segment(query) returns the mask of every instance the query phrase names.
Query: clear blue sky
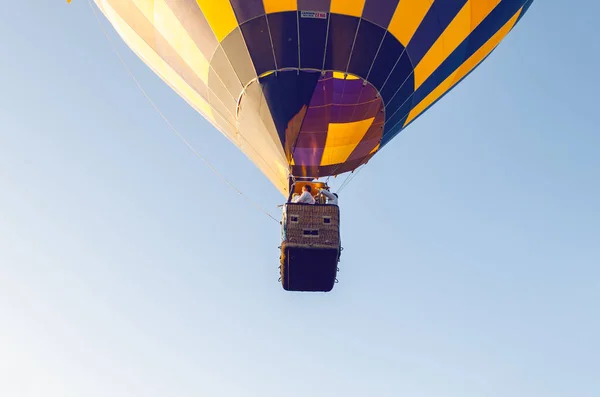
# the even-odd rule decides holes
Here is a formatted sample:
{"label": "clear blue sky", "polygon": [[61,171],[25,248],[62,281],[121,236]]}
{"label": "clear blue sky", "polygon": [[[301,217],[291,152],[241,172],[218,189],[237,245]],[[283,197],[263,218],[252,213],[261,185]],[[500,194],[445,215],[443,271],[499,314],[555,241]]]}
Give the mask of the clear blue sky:
{"label": "clear blue sky", "polygon": [[[155,397],[220,396],[275,397],[367,396],[392,397],[598,397],[600,393],[600,210],[600,132],[598,128],[598,2],[536,1],[526,16],[486,63],[390,144],[341,193],[344,250],[338,284],[330,295],[285,293],[277,282],[279,226],[228,188],[171,133],[128,77],[97,26],[86,1],[6,1],[0,21],[0,395],[9,397]],[[229,143],[118,42],[137,77],[176,127],[240,189],[275,214],[282,198],[261,174]]]}

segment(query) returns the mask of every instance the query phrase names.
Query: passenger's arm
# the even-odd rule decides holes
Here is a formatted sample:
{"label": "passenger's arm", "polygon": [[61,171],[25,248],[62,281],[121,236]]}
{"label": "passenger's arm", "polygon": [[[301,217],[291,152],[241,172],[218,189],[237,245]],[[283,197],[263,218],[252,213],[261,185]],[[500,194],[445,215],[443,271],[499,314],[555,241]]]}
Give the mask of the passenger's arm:
{"label": "passenger's arm", "polygon": [[306,203],[310,202],[310,197],[311,197],[310,193],[306,192],[304,192],[298,199],[296,202],[297,203]]}
{"label": "passenger's arm", "polygon": [[320,193],[321,193],[325,196],[331,200],[335,199],[335,197],[332,193],[327,190],[323,189],[320,189]]}

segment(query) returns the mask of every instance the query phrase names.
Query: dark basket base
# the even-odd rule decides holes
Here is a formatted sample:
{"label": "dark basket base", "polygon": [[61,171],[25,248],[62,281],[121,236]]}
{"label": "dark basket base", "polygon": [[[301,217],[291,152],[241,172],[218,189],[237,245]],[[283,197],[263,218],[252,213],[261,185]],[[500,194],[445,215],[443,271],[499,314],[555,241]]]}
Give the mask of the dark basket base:
{"label": "dark basket base", "polygon": [[282,286],[287,291],[318,292],[328,292],[332,290],[336,281],[337,269],[339,257],[339,250],[335,248],[298,247],[284,244],[281,249],[281,269],[280,273]]}

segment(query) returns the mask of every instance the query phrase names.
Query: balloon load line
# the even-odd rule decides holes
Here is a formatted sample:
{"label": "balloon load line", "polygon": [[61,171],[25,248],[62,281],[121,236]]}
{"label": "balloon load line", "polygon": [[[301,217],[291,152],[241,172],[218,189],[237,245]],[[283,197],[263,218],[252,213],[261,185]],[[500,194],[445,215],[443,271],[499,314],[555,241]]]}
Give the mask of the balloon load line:
{"label": "balloon load line", "polygon": [[167,125],[173,133],[177,135],[186,146],[201,160],[227,185],[260,211],[279,224],[281,222],[263,208],[247,196],[214,167],[211,162],[199,153],[169,120],[150,97],[141,85],[129,67],[112,41],[109,35],[102,24],[94,7],[91,0],[88,0],[88,3],[100,28],[107,40],[114,53],[116,54],[127,73],[132,79],[143,95]]}

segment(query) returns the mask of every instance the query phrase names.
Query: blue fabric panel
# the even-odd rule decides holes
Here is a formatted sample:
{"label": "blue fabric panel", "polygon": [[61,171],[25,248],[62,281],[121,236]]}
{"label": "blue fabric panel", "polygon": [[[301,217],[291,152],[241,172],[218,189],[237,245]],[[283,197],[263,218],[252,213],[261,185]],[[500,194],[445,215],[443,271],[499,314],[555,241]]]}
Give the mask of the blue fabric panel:
{"label": "blue fabric panel", "polygon": [[[453,53],[426,82],[429,87],[421,86],[415,95],[419,94],[418,98],[424,98],[453,72],[469,57],[473,54],[486,42],[524,5],[524,8],[519,18],[521,18],[526,10],[533,2],[533,0],[504,0],[499,5],[471,34],[461,45],[462,48],[457,48],[456,53],[460,55],[455,58]],[[381,147],[385,146],[396,136],[421,116],[413,119],[408,125],[404,126],[407,115],[399,123],[391,124],[386,124],[384,135],[381,143]],[[428,110],[460,84],[465,79],[479,67],[497,49],[495,49],[452,87],[442,95],[422,112],[421,115],[425,114]],[[410,100],[411,103],[418,103],[418,100]],[[397,115],[390,117],[396,119]],[[405,113],[403,108],[400,113]],[[392,100],[395,102],[396,98]]]}
{"label": "blue fabric panel", "polygon": [[[461,82],[465,79],[481,64],[489,57],[490,53],[475,67],[468,73],[456,84],[442,95],[422,112],[420,116],[412,120],[408,125],[404,126],[405,121],[408,117],[408,114],[395,126],[391,124],[388,127],[386,124],[386,129],[384,132],[383,138],[381,143],[381,147],[385,146],[388,143],[397,135],[403,130],[407,128],[410,125],[422,115],[424,114],[439,101],[452,91],[455,88],[459,86]],[[412,97],[408,102],[412,103]]]}
{"label": "blue fabric panel", "polygon": [[435,0],[416,31],[407,47],[408,52],[414,65],[417,65],[447,27],[468,0]]}
{"label": "blue fabric panel", "polygon": [[295,71],[285,71],[268,75],[260,79],[260,83],[281,141],[283,147],[285,147],[286,130],[289,122],[293,117],[297,115],[304,106],[308,107],[319,78],[320,72],[300,72],[299,74]]}
{"label": "blue fabric panel", "polygon": [[325,19],[299,18],[300,36],[300,62],[301,68],[306,68],[321,69],[324,63],[324,59],[327,31],[327,20]]}
{"label": "blue fabric panel", "polygon": [[387,78],[393,70],[394,66],[404,50],[402,45],[390,32],[386,33],[381,46],[373,64],[371,71],[368,77],[368,81],[376,88],[380,91]]}
{"label": "blue fabric panel", "polygon": [[325,70],[336,70],[345,71],[347,67],[358,26],[359,18],[351,16],[335,14],[330,14],[329,28],[326,53]]}
{"label": "blue fabric panel", "polygon": [[399,0],[366,0],[364,8],[362,17],[384,28],[387,28],[391,20],[398,5]]}
{"label": "blue fabric panel", "polygon": [[264,5],[262,0],[229,0],[235,13],[238,24],[242,24],[247,21],[261,15],[264,15],[265,13]]}
{"label": "blue fabric panel", "polygon": [[372,23],[365,20],[362,20],[358,29],[358,32],[352,53],[348,72],[366,79],[380,44],[386,31],[382,28]]}
{"label": "blue fabric panel", "polygon": [[272,47],[268,29],[266,16],[262,16],[251,20],[241,25],[241,30],[249,51],[252,60],[255,66],[256,71],[258,75],[275,69],[275,65]]}
{"label": "blue fabric panel", "polygon": [[298,37],[297,12],[293,12],[283,12],[271,14],[267,16],[272,39],[276,63],[278,69],[289,67],[299,67],[298,52]]}
{"label": "blue fabric panel", "polygon": [[[406,119],[413,107],[413,102],[409,99],[401,106],[395,110],[395,114],[393,111],[386,115],[386,125],[388,128],[392,128],[401,120]],[[404,126],[400,125],[400,129]],[[384,132],[385,135],[385,129]]]}
{"label": "blue fabric panel", "polygon": [[407,103],[411,104],[411,108],[412,108],[414,89],[414,79],[412,74],[407,80],[397,91],[388,104],[386,104],[386,119],[394,114],[399,108]]}
{"label": "blue fabric panel", "polygon": [[423,84],[419,88],[415,93],[415,103],[419,103],[457,69],[460,65],[480,48],[516,13],[526,0],[512,0],[500,3],[490,14],[457,48]]}
{"label": "blue fabric panel", "polygon": [[380,148],[382,148],[388,143],[403,130],[403,126],[408,116],[407,114],[402,118],[394,117],[394,123],[386,124],[384,133],[380,144]]}
{"label": "blue fabric panel", "polygon": [[391,99],[401,86],[409,86],[411,90],[411,94],[414,87],[414,76],[413,69],[410,58],[405,51],[397,63],[387,82],[380,92],[383,100],[387,108],[387,102]]}

